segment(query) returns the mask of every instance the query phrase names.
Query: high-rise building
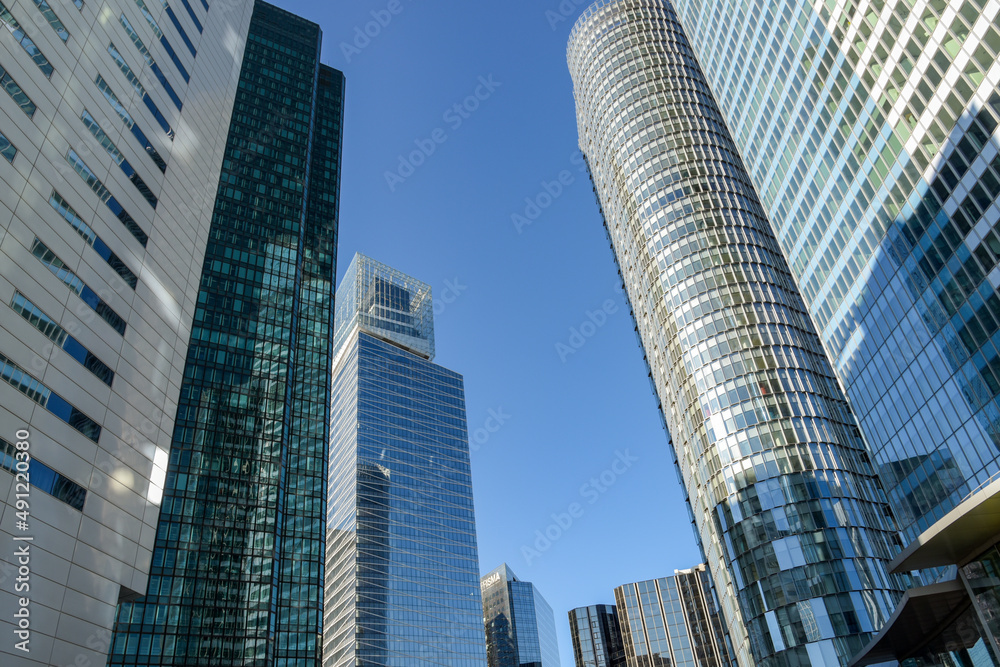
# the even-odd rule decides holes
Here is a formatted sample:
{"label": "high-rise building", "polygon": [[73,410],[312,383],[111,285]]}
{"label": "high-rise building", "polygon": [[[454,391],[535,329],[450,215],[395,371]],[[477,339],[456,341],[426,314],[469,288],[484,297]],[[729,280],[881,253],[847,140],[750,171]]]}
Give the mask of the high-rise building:
{"label": "high-rise building", "polygon": [[869,446],[907,543],[1000,470],[1000,228],[1000,164],[998,124],[1000,120],[1000,4],[993,0],[865,0],[826,3],[789,0],[770,2],[675,0],[678,12],[736,143]]}
{"label": "high-rise building", "polygon": [[576,667],[626,667],[625,652],[616,607],[612,605],[598,604],[571,610],[568,614]]}
{"label": "high-rise building", "polygon": [[336,293],[326,566],[324,664],[328,666],[433,664],[457,667],[485,667],[486,661],[463,377],[432,362],[435,352],[431,287],[360,254],[354,257]]}
{"label": "high-rise building", "polygon": [[700,565],[692,569],[675,571],[674,576],[623,585],[615,589],[615,594],[625,653],[628,667],[733,667],[737,664],[729,636],[726,631],[713,585],[705,565]]}
{"label": "high-rise building", "polygon": [[320,64],[321,31],[317,25],[259,0],[254,4],[241,59],[238,91],[227,136],[183,375],[176,375],[180,390],[148,586],[137,590],[144,596],[120,605],[108,665],[321,665],[325,530],[325,481],[329,436],[330,377],[344,79],[341,73]]}
{"label": "high-rise building", "polygon": [[689,501],[697,535],[717,590],[739,665],[842,665],[891,614],[902,584],[886,576],[885,562],[900,546],[865,445],[723,119],[671,6],[664,0],[602,0],[586,9],[570,34],[568,58],[574,86],[581,147],[589,165],[610,240]]}
{"label": "high-rise building", "polygon": [[506,563],[482,577],[480,582],[483,602],[483,621],[485,629],[488,667],[559,667],[560,663],[553,610],[541,595],[533,583],[520,580]]}
{"label": "high-rise building", "polygon": [[106,662],[117,603],[146,590],[185,364],[197,306],[200,274],[237,86],[251,5],[245,2],[111,0],[103,1],[0,0],[0,378],[0,543],[0,665],[98,665]]}

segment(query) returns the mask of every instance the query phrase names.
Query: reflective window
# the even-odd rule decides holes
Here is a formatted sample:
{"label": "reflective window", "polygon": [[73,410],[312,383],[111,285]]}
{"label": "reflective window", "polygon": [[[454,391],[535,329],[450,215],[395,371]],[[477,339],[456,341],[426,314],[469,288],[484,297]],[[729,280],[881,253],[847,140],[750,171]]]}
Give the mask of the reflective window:
{"label": "reflective window", "polygon": [[151,190],[87,110],[86,109],[81,113],[81,118],[87,128],[114,160],[129,179],[135,186],[145,200],[155,209],[157,205],[157,199]]}
{"label": "reflective window", "polygon": [[17,154],[17,150],[4,135],[0,132],[0,153],[7,161],[12,163]]}
{"label": "reflective window", "polygon": [[0,2],[0,21],[14,37],[39,68],[46,77],[50,78],[53,71],[53,67],[30,38],[27,35],[4,4]]}
{"label": "reflective window", "polygon": [[98,73],[95,82],[102,94],[139,142],[161,172],[165,172],[166,164],[164,160],[116,96],[102,76]]}
{"label": "reflective window", "polygon": [[137,277],[128,267],[107,245],[61,196],[54,190],[50,197],[49,202],[53,209],[63,217],[111,267],[133,290],[137,285]]}
{"label": "reflective window", "polygon": [[[29,482],[33,489],[37,489],[52,496],[79,511],[83,509],[86,497],[86,489],[42,463],[37,458],[31,457],[28,470]],[[0,467],[12,473],[17,474],[16,464],[18,450],[10,443],[0,437]]]}
{"label": "reflective window", "polygon": [[99,315],[102,319],[118,333],[124,335],[126,328],[125,320],[121,317],[73,272],[46,246],[36,238],[31,246],[31,253]]}
{"label": "reflective window", "polygon": [[66,42],[69,38],[69,34],[67,30],[46,0],[33,0],[41,13],[62,41]]}
{"label": "reflective window", "polygon": [[85,415],[4,355],[0,352],[0,380],[4,381],[93,441],[98,442],[102,427]]}
{"label": "reflective window", "polygon": [[145,247],[148,241],[148,236],[137,223],[124,209],[111,194],[90,168],[83,161],[75,151],[70,149],[67,154],[66,159],[73,168],[123,224],[136,239]]}
{"label": "reflective window", "polygon": [[175,134],[166,119],[152,100],[142,85],[137,77],[113,43],[109,43],[108,52],[116,63],[132,87],[142,100],[157,122],[172,141]]}
{"label": "reflective window", "polygon": [[6,71],[1,65],[0,68],[0,85],[20,107],[29,118],[32,118],[36,110],[36,106],[28,97],[21,88]]}
{"label": "reflective window", "polygon": [[163,73],[144,44],[141,39],[123,13],[120,16],[120,22],[139,52],[143,57],[147,64],[170,98],[180,111],[182,107],[182,103],[179,97],[175,92]]}

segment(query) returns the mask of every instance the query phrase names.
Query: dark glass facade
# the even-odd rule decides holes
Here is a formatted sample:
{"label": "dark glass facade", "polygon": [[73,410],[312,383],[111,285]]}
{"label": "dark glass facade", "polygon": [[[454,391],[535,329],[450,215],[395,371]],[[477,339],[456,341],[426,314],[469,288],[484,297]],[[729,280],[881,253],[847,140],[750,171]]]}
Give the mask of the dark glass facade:
{"label": "dark glass facade", "polygon": [[691,508],[697,535],[719,595],[726,625],[740,665],[844,665],[891,614],[904,583],[887,576],[886,562],[899,547],[896,529],[865,444],[724,120],[670,3],[665,0],[602,0],[586,9],[570,35],[568,59],[574,83],[581,148],[589,165],[609,236]]}
{"label": "dark glass facade", "polygon": [[553,611],[532,583],[520,580],[507,565],[503,564],[483,577],[480,582],[483,599],[483,620],[486,636],[487,655],[489,667],[556,667],[560,664]]}
{"label": "dark glass facade", "polygon": [[616,606],[599,604],[571,610],[568,614],[576,667],[626,667],[625,651]]}
{"label": "dark glass facade", "polygon": [[463,378],[433,362],[433,325],[430,287],[366,257],[356,255],[337,291],[329,475],[324,664],[331,667],[442,665],[454,667],[485,667],[486,662]]}
{"label": "dark glass facade", "polygon": [[615,590],[615,594],[628,667],[737,667],[736,658],[721,615],[721,609],[710,577],[705,566],[701,565],[690,570],[676,572],[674,576],[624,585]]}
{"label": "dark glass facade", "polygon": [[344,78],[340,72],[319,64],[321,33],[317,25],[260,1],[254,6],[213,215],[174,430],[148,588],[143,598],[119,604],[109,665],[320,665],[321,658],[325,477],[329,436],[330,376]]}

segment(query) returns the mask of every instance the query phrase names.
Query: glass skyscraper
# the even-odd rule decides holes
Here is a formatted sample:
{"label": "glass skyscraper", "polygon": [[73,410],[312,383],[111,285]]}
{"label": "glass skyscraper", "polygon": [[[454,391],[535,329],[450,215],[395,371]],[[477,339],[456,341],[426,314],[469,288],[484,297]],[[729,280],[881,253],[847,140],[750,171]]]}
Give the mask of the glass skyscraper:
{"label": "glass skyscraper", "polygon": [[696,532],[717,590],[739,665],[844,665],[891,613],[903,584],[887,577],[885,563],[899,548],[895,527],[864,443],[722,116],[670,4],[664,0],[602,0],[587,9],[571,31],[567,58],[574,86],[581,147],[589,165],[606,226],[692,511]]}
{"label": "glass skyscraper", "polygon": [[344,76],[320,63],[321,32],[319,26],[259,0],[253,6],[203,266],[181,386],[148,585],[142,597],[119,605],[109,665],[319,665],[321,661],[325,526],[324,491],[329,435],[330,378]]}
{"label": "glass skyscraper", "polygon": [[105,665],[117,603],[147,589],[169,454],[206,247],[252,3],[175,0],[0,0],[0,516],[0,665]]}
{"label": "glass skyscraper", "polygon": [[625,667],[626,663],[624,647],[616,607],[612,605],[599,604],[574,609],[568,612],[570,629],[576,667]]}
{"label": "glass skyscraper", "polygon": [[691,569],[676,571],[674,576],[624,585],[615,589],[615,593],[625,652],[628,667],[736,667],[736,661],[730,639],[725,629],[720,607],[709,575],[704,564]]}
{"label": "glass skyscraper", "polygon": [[783,0],[768,2],[676,0],[678,12],[769,215],[779,241],[863,431],[907,543],[1000,469],[1000,267],[998,124],[1000,120],[1000,19],[996,0],[856,0],[826,3]]}
{"label": "glass skyscraper", "polygon": [[488,665],[492,667],[559,667],[560,663],[553,611],[533,583],[520,580],[506,563],[482,577],[483,621],[485,629]]}
{"label": "glass skyscraper", "polygon": [[486,658],[463,380],[460,375],[435,364],[431,287],[360,254],[354,257],[336,293],[326,566],[324,665],[406,667],[423,664],[459,667],[486,667]]}

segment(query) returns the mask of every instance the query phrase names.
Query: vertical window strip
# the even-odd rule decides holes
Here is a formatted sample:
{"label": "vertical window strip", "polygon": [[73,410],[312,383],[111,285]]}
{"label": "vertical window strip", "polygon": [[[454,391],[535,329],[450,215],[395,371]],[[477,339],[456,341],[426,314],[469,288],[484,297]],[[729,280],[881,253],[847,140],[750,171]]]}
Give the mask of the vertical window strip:
{"label": "vertical window strip", "polygon": [[47,0],[34,0],[34,3],[61,40],[65,43],[69,37],[69,33],[61,21],[52,9]]}
{"label": "vertical window strip", "polygon": [[6,137],[6,136],[0,133],[0,153],[8,162],[12,163],[17,154],[17,150]]}
{"label": "vertical window strip", "polygon": [[99,73],[95,82],[102,94],[139,142],[161,172],[166,172],[166,163],[146,136],[141,130],[113,92],[110,87]]}
{"label": "vertical window strip", "polygon": [[139,36],[123,13],[120,16],[120,22],[133,43],[153,73],[177,108],[182,110],[182,102],[170,84]]}
{"label": "vertical window strip", "polygon": [[164,34],[143,0],[136,0],[137,5],[156,37],[160,42],[177,68],[185,82],[190,82],[190,76]]}
{"label": "vertical window strip", "polygon": [[86,165],[75,151],[70,149],[66,156],[67,161],[81,177],[123,224],[130,233],[145,247],[148,241],[148,236],[137,223],[124,209],[110,193],[92,170]]}
{"label": "vertical window strip", "polygon": [[98,442],[101,431],[100,425],[73,406],[0,352],[0,378],[42,407],[46,408],[50,412],[93,441]]}
{"label": "vertical window strip", "polygon": [[16,291],[10,305],[11,309],[20,315],[35,328],[77,361],[85,368],[108,386],[112,386],[115,374],[108,366],[51,318],[22,294]]}
{"label": "vertical window strip", "polygon": [[105,149],[148,203],[155,209],[158,201],[152,191],[88,111],[85,108],[80,117],[90,132]]}
{"label": "vertical window strip", "polygon": [[0,67],[0,85],[29,118],[32,118],[37,108],[27,95],[6,71],[1,65]]}
{"label": "vertical window strip", "polygon": [[51,64],[40,50],[28,36],[4,4],[0,1],[0,20],[15,39],[47,78],[51,78],[53,68]]}
{"label": "vertical window strip", "polygon": [[165,10],[172,23],[193,56],[197,55],[196,49],[183,28],[172,9],[170,7],[166,0],[161,0]]}
{"label": "vertical window strip", "polygon": [[53,190],[49,202],[52,207],[86,241],[133,290],[137,287],[137,276],[129,268],[92,229],[65,200],[59,193]]}
{"label": "vertical window strip", "polygon": [[201,33],[203,32],[203,28],[188,0],[181,0],[182,3],[187,11],[195,26],[198,32]]}
{"label": "vertical window strip", "polygon": [[175,134],[166,119],[152,100],[136,76],[113,43],[109,43],[108,52],[126,77],[130,84],[143,101],[158,123],[167,135],[170,140],[173,141]]}
{"label": "vertical window strip", "polygon": [[207,0],[201,0],[201,2],[206,12],[208,12],[210,8],[208,3]]}
{"label": "vertical window strip", "polygon": [[121,317],[74,273],[46,246],[36,237],[31,248],[31,253],[90,307],[110,326],[123,337],[126,330],[125,320]]}
{"label": "vertical window strip", "polygon": [[73,0],[73,4],[82,12],[84,5],[84,0]]}

